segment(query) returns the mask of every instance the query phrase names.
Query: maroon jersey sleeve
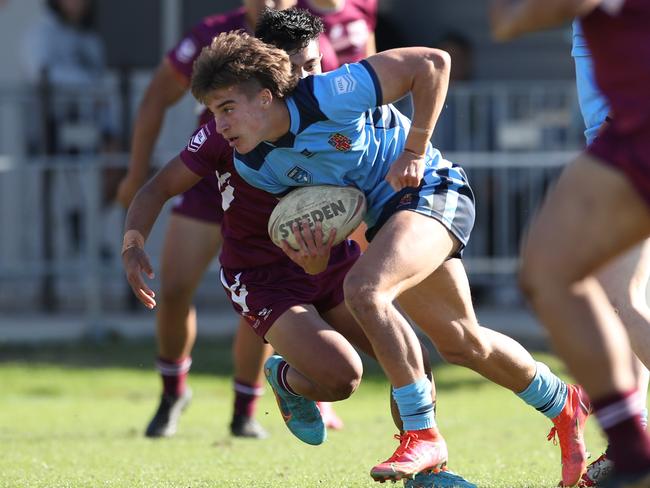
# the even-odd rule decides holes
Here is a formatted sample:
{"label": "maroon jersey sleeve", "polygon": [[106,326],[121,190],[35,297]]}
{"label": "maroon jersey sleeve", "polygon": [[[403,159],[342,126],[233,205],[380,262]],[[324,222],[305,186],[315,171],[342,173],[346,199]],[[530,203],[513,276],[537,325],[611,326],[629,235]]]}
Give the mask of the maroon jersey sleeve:
{"label": "maroon jersey sleeve", "polygon": [[220,33],[240,29],[245,29],[245,11],[241,8],[224,14],[207,17],[197,24],[184,36],[182,40],[167,53],[166,57],[177,72],[189,82],[191,77],[194,60],[198,57],[203,47],[209,45],[214,37]]}
{"label": "maroon jersey sleeve", "polygon": [[336,54],[339,64],[357,62],[366,57],[366,49],[369,38],[376,26],[377,0],[346,0],[339,10],[327,11],[320,10],[308,0],[298,0],[297,7],[309,10],[322,19],[325,27],[325,31]]}
{"label": "maroon jersey sleeve", "polygon": [[204,177],[214,173],[221,167],[226,164],[229,159],[232,159],[232,150],[223,137],[216,132],[214,119],[206,124],[198,128],[191,137],[187,145],[180,153],[180,158],[188,168],[199,176]]}
{"label": "maroon jersey sleeve", "polygon": [[319,43],[321,54],[322,54],[321,65],[323,72],[333,71],[333,70],[337,69],[340,65],[337,55],[333,48],[329,39],[326,35],[322,34],[319,38]]}

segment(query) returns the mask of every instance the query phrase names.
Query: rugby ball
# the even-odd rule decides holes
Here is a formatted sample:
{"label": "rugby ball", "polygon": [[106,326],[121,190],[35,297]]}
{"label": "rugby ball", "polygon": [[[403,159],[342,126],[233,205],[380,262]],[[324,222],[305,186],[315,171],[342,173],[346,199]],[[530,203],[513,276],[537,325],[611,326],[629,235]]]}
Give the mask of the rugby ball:
{"label": "rugby ball", "polygon": [[271,239],[278,247],[282,247],[282,241],[286,240],[291,247],[296,250],[300,248],[293,235],[292,225],[306,219],[313,229],[316,221],[322,222],[323,235],[326,239],[333,227],[337,229],[335,244],[342,242],[362,222],[366,209],[366,200],[363,192],[354,187],[321,185],[302,187],[292,191],[282,198],[272,212],[268,222],[268,232]]}

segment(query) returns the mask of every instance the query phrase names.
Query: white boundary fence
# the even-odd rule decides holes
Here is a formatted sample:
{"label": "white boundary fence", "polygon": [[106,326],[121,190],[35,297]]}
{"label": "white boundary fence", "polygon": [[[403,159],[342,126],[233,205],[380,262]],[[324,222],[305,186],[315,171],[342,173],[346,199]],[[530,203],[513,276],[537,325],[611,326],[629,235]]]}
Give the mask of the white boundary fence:
{"label": "white boundary fence", "polygon": [[[129,124],[147,79],[141,75],[112,80],[100,89],[66,89],[54,93],[45,87],[0,86],[0,313],[67,311],[85,314],[88,324],[99,324],[103,313],[130,309],[133,303],[122,273],[119,253],[124,210],[103,205],[102,188],[107,168],[124,168],[129,156],[121,153],[100,154],[101,128],[116,121]],[[573,82],[457,85],[451,92],[434,140],[446,158],[466,168],[477,199],[477,223],[464,258],[473,284],[491,287],[513,286],[522,231],[551,181],[575,153],[566,149],[580,146],[580,132],[575,130]],[[157,151],[159,161],[165,161],[180,149],[191,132],[195,119],[193,100],[187,98],[168,116]],[[225,303],[216,272],[218,265],[214,263],[197,295],[199,304]],[[156,268],[166,220],[166,211],[149,238],[148,248]]]}

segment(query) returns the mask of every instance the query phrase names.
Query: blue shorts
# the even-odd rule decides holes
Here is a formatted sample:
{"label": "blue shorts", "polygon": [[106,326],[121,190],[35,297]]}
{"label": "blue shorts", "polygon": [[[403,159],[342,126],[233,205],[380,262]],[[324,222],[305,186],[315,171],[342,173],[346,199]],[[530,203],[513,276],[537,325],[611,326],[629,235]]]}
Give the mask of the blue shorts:
{"label": "blue shorts", "polygon": [[394,213],[403,210],[409,210],[438,220],[460,241],[461,247],[453,257],[461,257],[462,251],[467,244],[475,221],[475,200],[465,172],[461,167],[454,164],[450,167],[444,167],[436,169],[426,174],[418,188],[406,187],[395,194],[383,207],[380,215],[375,225],[367,230],[366,239],[370,242],[381,228]]}

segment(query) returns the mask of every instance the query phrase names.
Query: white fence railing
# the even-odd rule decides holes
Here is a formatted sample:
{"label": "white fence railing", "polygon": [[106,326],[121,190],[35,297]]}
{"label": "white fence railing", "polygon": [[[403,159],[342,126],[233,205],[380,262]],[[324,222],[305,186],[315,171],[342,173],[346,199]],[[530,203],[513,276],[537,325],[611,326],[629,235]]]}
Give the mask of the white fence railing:
{"label": "white fence railing", "polygon": [[[102,200],[102,181],[111,165],[122,165],[126,154],[109,160],[99,157],[87,157],[17,160],[7,157],[0,160],[0,297],[0,309],[33,308],[35,303],[47,308],[49,299],[63,308],[94,310],[125,307],[126,292],[119,256],[123,211],[115,206],[106,206]],[[477,283],[495,283],[499,280],[511,280],[516,270],[519,243],[523,229],[559,168],[573,156],[573,152],[550,152],[546,153],[446,153],[445,157],[459,163],[467,169],[477,200],[477,217],[475,229],[465,254],[467,268]],[[153,231],[148,247],[156,263],[166,219],[164,214]]]}
{"label": "white fence railing", "polygon": [[[106,202],[107,184],[127,164],[128,156],[123,152],[128,143],[131,122],[148,77],[141,75],[114,79],[94,89],[70,87],[56,90],[46,85],[34,87],[0,86],[0,311],[67,310],[86,313],[89,323],[98,319],[104,311],[129,309],[133,302],[122,274],[119,252],[124,211]],[[461,84],[452,88],[433,140],[445,157],[466,167],[477,198],[477,223],[466,254],[466,264],[474,284],[486,286],[512,286],[516,270],[519,241],[524,227],[550,182],[582,143],[581,122],[577,116],[573,81],[529,84],[513,83]],[[195,103],[188,97],[168,115],[156,151],[158,164],[177,153],[193,129],[196,120]],[[199,303],[223,302],[214,263],[207,277],[210,283],[197,291]],[[156,264],[167,217],[165,212],[153,231],[147,246]],[[117,146],[106,147],[108,135],[118,141]]]}

